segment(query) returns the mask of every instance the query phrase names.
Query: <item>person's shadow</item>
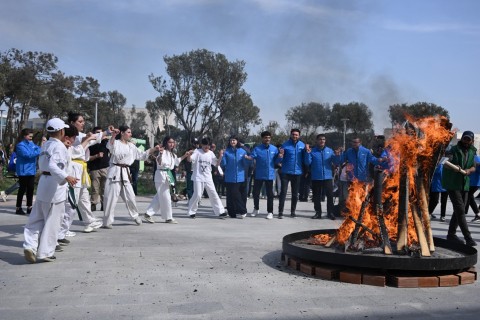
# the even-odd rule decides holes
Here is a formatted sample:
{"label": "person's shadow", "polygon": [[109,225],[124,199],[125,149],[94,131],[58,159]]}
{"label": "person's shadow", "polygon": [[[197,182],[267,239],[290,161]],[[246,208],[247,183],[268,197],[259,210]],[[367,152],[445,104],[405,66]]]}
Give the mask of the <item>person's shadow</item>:
{"label": "person's shadow", "polygon": [[0,238],[0,247],[7,247],[11,249],[11,251],[0,251],[0,260],[12,265],[22,265],[27,263],[23,256],[23,225],[2,225],[0,228],[0,234],[4,234]]}

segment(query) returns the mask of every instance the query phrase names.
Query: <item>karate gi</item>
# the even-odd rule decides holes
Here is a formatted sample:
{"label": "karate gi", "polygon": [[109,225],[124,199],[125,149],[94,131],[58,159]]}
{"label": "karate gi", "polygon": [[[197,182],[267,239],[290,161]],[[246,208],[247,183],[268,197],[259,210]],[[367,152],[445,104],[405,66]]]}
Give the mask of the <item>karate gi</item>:
{"label": "karate gi", "polygon": [[104,215],[103,226],[110,226],[114,220],[114,211],[119,195],[121,196],[125,203],[129,214],[134,220],[139,216],[136,204],[134,191],[132,185],[128,166],[130,166],[135,160],[139,160],[143,161],[148,159],[149,151],[142,151],[136,147],[133,143],[129,142],[126,144],[119,140],[115,140],[113,145],[109,142],[106,147],[110,150],[110,166],[107,173],[107,181],[105,186],[104,201]]}
{"label": "karate gi", "polygon": [[154,180],[157,193],[152,200],[146,212],[146,215],[151,216],[160,211],[161,215],[164,220],[168,220],[172,219],[172,210],[170,190],[171,183],[168,177],[168,170],[173,170],[175,166],[179,165],[181,161],[176,155],[169,151],[164,150],[162,154],[157,157],[157,168],[154,175]]}
{"label": "karate gi", "polygon": [[38,161],[39,171],[42,172],[37,189],[36,199],[27,223],[24,230],[24,235],[25,241],[23,245],[24,249],[29,249],[33,251],[37,259],[44,259],[54,255],[57,239],[60,229],[61,221],[64,211],[68,185],[66,179],[67,175],[67,168],[69,164],[69,157],[66,146],[59,140],[55,138],[50,138],[43,146]]}

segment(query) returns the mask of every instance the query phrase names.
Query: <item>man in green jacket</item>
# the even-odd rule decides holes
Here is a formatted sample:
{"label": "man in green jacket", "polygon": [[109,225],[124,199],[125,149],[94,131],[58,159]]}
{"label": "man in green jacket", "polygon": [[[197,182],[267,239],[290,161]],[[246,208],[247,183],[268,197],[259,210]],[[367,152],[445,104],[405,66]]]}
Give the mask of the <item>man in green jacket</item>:
{"label": "man in green jacket", "polygon": [[465,239],[465,243],[470,246],[476,246],[476,242],[473,240],[466,221],[465,214],[465,207],[467,202],[467,198],[470,185],[469,180],[469,174],[475,171],[475,164],[474,159],[477,149],[473,146],[474,136],[473,132],[469,131],[465,131],[457,145],[452,147],[448,154],[448,161],[457,166],[457,168],[453,168],[445,165],[443,166],[442,181],[442,185],[447,191],[453,206],[454,211],[448,229],[447,239],[464,244],[464,241],[457,237],[456,232],[457,227],[459,226]]}

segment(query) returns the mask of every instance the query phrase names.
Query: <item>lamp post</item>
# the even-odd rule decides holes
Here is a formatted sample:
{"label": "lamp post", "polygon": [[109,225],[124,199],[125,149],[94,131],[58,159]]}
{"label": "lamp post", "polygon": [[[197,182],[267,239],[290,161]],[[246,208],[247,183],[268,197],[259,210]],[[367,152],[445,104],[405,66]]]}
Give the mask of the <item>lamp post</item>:
{"label": "lamp post", "polygon": [[342,118],[341,121],[342,121],[344,126],[343,133],[343,148],[345,151],[346,143],[346,122],[350,120],[347,118]]}
{"label": "lamp post", "polygon": [[95,127],[97,126],[98,112],[98,98],[95,102]]}

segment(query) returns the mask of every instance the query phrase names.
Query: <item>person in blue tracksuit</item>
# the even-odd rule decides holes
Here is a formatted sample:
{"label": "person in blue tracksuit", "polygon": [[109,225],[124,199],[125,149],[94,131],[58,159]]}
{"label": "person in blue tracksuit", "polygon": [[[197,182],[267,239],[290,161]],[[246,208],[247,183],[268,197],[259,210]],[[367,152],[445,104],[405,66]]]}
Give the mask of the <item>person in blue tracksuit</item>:
{"label": "person in blue tracksuit", "polygon": [[248,157],[247,152],[239,146],[238,138],[235,135],[229,138],[229,146],[225,151],[220,161],[224,174],[224,178],[227,194],[227,210],[230,217],[235,218],[245,218],[247,210],[245,201],[244,201],[246,189],[245,184],[245,172],[246,162],[249,161],[246,157]]}
{"label": "person in blue tracksuit", "polygon": [[305,144],[300,139],[300,129],[295,128],[290,131],[290,139],[284,142],[281,147],[279,152],[279,156],[282,160],[281,191],[279,198],[279,207],[278,218],[283,219],[284,205],[289,182],[291,185],[291,217],[296,218],[296,207],[298,200],[298,196],[300,180],[303,171]]}
{"label": "person in blue tracksuit", "polygon": [[443,223],[446,219],[445,219],[448,196],[447,190],[443,188],[441,181],[442,180],[443,162],[445,158],[440,161],[436,167],[430,184],[429,201],[429,212],[431,219],[436,219],[435,215],[433,213],[440,199],[441,207],[441,214],[440,219]]}
{"label": "person in blue tracksuit", "polygon": [[315,214],[311,219],[321,219],[322,214],[321,199],[322,189],[325,193],[327,204],[327,217],[335,221],[335,217],[333,213],[334,206],[333,199],[333,181],[335,162],[335,155],[333,150],[326,146],[326,136],[323,134],[318,134],[316,138],[316,145],[313,149],[307,148],[305,154],[305,163],[310,169],[311,174],[313,198]]}
{"label": "person in blue tracksuit", "polygon": [[259,211],[259,197],[263,184],[265,186],[267,197],[267,215],[266,219],[273,219],[273,182],[275,178],[275,163],[277,162],[279,153],[278,148],[270,144],[271,140],[271,133],[268,131],[261,132],[262,144],[254,148],[254,149],[249,158],[255,160],[255,174],[253,191],[254,205],[254,209],[251,214],[252,217],[256,216]]}
{"label": "person in blue tracksuit", "polygon": [[32,209],[34,189],[35,178],[37,162],[37,159],[42,149],[32,141],[33,137],[33,129],[26,128],[21,131],[21,141],[17,144],[15,149],[17,158],[15,167],[16,173],[19,178],[19,184],[20,186],[17,194],[16,207],[16,214],[25,214],[22,208],[23,197],[26,193],[26,201],[27,209],[26,213],[30,214]]}
{"label": "person in blue tracksuit", "polygon": [[470,206],[475,214],[475,216],[471,222],[480,223],[480,210],[476,202],[475,197],[475,192],[479,189],[480,185],[480,155],[475,155],[474,161],[476,170],[469,175],[470,181],[470,186],[468,194],[468,199],[465,210],[466,215]]}

